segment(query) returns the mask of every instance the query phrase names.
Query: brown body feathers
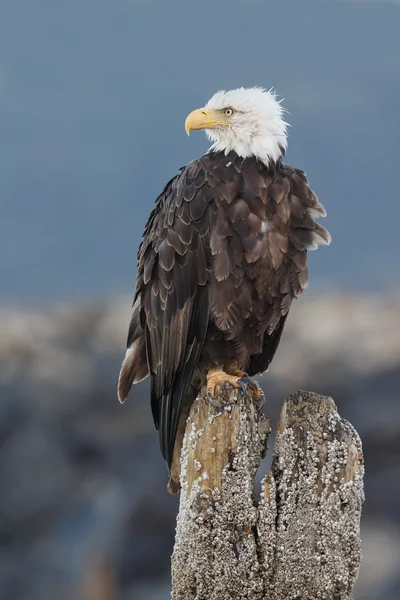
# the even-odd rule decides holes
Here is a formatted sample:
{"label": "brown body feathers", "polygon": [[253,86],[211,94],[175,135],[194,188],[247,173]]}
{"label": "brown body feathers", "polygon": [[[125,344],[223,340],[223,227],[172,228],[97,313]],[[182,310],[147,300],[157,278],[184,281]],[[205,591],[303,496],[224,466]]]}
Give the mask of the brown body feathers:
{"label": "brown body feathers", "polygon": [[234,153],[210,152],[186,166],[163,190],[149,218],[138,254],[138,272],[133,314],[128,335],[128,352],[122,367],[119,382],[119,396],[122,401],[126,399],[132,384],[151,375],[151,403],[155,424],[159,431],[162,454],[170,467],[179,420],[184,405],[191,401],[202,384],[207,369],[215,364],[222,367],[233,360],[251,376],[267,370],[275,353],[292,300],[299,295],[308,283],[307,250],[330,242],[329,233],[314,220],[326,213],[309,186],[304,173],[279,161],[268,166],[253,157],[244,159]]}

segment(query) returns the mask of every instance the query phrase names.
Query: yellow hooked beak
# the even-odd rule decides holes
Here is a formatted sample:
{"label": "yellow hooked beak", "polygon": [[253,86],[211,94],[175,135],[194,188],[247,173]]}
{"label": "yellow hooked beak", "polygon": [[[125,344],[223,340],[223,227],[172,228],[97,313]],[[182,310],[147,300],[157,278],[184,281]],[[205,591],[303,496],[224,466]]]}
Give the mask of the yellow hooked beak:
{"label": "yellow hooked beak", "polygon": [[191,130],[212,129],[222,126],[227,126],[230,122],[222,116],[220,111],[214,111],[208,108],[201,108],[195,110],[189,114],[185,122],[185,130],[188,136]]}

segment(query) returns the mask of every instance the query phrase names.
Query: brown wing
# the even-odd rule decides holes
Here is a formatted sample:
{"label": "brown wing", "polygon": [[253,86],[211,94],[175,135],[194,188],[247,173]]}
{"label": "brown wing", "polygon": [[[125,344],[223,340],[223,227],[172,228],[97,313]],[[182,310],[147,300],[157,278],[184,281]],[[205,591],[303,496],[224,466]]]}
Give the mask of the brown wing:
{"label": "brown wing", "polygon": [[260,329],[265,330],[262,351],[250,357],[249,374],[254,375],[267,370],[278,346],[286,319],[292,300],[300,294],[308,283],[307,251],[316,249],[320,245],[330,244],[331,238],[329,232],[316,222],[316,218],[326,216],[325,209],[319,202],[314,192],[310,189],[305,173],[288,165],[279,165],[276,175],[267,190],[266,211],[268,218],[268,230],[266,242],[266,259],[257,279],[257,289],[259,296],[264,297],[269,308],[260,319]]}
{"label": "brown wing", "polygon": [[[209,228],[209,218],[207,208],[213,196],[211,188],[206,184],[201,161],[195,161],[183,169],[181,173],[168,184],[158,199],[149,219],[138,254],[138,274],[134,305],[139,312],[139,319],[134,315],[128,340],[128,353],[120,374],[120,398],[125,399],[141,368],[139,348],[145,348],[146,359],[151,379],[151,406],[156,427],[159,431],[161,449],[166,462],[171,463],[176,432],[183,401],[198,363],[205,338],[209,318],[207,276],[207,240]],[[131,343],[136,344],[133,351],[129,351]]]}

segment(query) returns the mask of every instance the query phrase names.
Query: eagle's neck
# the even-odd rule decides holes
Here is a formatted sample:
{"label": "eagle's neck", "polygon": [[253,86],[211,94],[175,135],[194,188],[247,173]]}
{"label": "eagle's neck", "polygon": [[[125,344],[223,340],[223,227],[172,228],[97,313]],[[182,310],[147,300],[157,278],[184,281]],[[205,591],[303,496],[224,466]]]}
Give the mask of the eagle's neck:
{"label": "eagle's neck", "polygon": [[242,138],[240,139],[231,139],[224,131],[223,139],[214,142],[208,152],[224,152],[226,156],[232,151],[242,158],[246,158],[255,157],[267,166],[278,161],[284,155],[286,146],[280,140],[280,143],[276,140],[271,139],[267,141]]}

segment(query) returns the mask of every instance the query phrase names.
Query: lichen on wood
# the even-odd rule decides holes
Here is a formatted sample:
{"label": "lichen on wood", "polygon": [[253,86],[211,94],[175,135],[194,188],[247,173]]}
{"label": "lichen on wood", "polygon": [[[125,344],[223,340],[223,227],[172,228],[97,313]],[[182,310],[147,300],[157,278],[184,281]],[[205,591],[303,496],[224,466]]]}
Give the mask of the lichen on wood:
{"label": "lichen on wood", "polygon": [[250,397],[228,386],[222,386],[221,394],[216,400],[218,406],[211,405],[204,393],[196,400],[189,417],[182,453],[181,480],[181,494],[175,546],[172,564],[173,590],[172,599],[177,600],[228,600],[232,598],[246,598],[263,599],[263,590],[255,535],[258,513],[253,498],[253,485],[256,472],[265,450],[268,423],[256,409]]}
{"label": "lichen on wood", "polygon": [[278,426],[272,466],[262,483],[261,497],[257,499],[254,490],[255,475],[266,450],[269,423],[255,407],[250,394],[244,394],[228,386],[222,387],[219,397],[211,405],[203,391],[192,407],[187,424],[181,462],[181,494],[175,545],[172,561],[173,600],[275,600],[305,598],[351,599],[360,563],[360,546],[359,525],[363,495],[363,471],[361,443],[354,427],[339,417],[332,399],[308,392],[300,392],[286,399]]}
{"label": "lichen on wood", "polygon": [[360,540],[360,518],[363,499],[363,458],[360,438],[350,423],[340,418],[335,405],[331,398],[307,392],[300,392],[286,399],[278,425],[271,471],[263,481],[262,499],[260,504],[258,525],[260,554],[263,558],[263,578],[266,583],[267,597],[271,600],[286,598],[351,598],[361,561]]}

